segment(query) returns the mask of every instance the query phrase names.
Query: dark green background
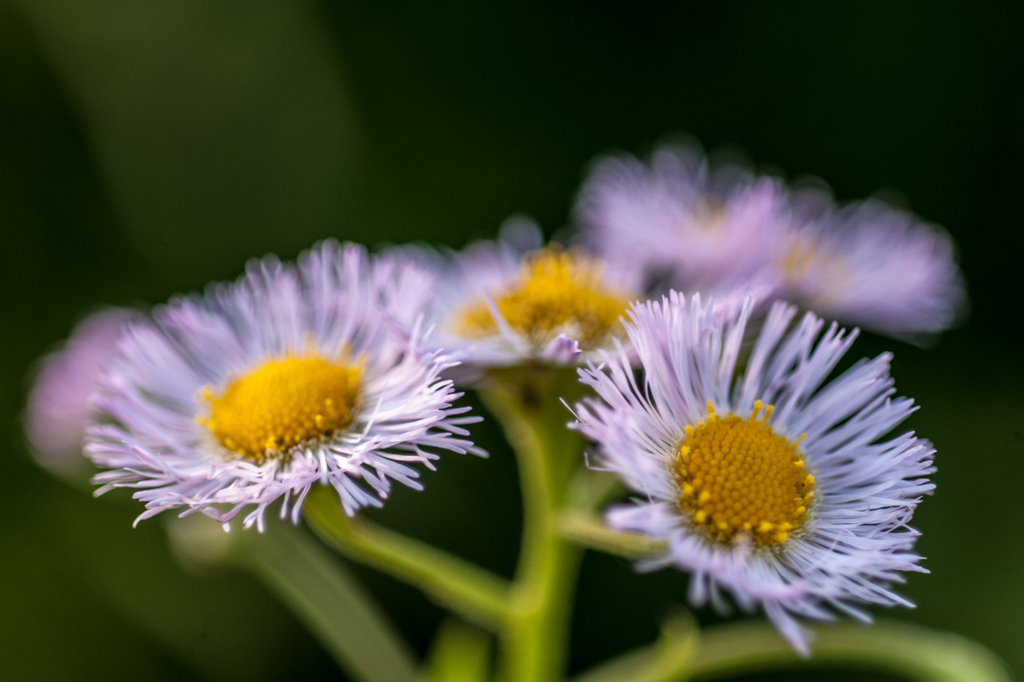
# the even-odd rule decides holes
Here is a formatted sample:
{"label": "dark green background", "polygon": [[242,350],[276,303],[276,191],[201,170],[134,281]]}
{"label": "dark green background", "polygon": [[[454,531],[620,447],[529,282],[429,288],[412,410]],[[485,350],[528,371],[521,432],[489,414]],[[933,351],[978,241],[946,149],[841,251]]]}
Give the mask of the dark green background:
{"label": "dark green background", "polygon": [[[419,239],[459,246],[469,238],[490,236],[510,212],[533,214],[549,232],[564,225],[585,166],[596,154],[618,147],[642,154],[666,134],[688,131],[710,148],[731,146],[786,176],[819,175],[846,201],[881,190],[950,230],[959,246],[974,308],[968,322],[928,351],[867,335],[853,347],[858,356],[893,349],[897,387],[923,406],[909,424],[937,445],[938,490],[915,517],[931,575],[913,575],[904,590],[920,607],[890,615],[975,637],[1024,672],[1024,390],[1020,340],[1024,115],[1021,84],[1022,16],[1017,4],[759,2],[755,3],[425,3],[154,0],[0,0],[0,228],[2,232],[0,410],[8,435],[0,440],[0,679],[335,679],[334,665],[296,621],[248,576],[228,571],[200,577],[181,570],[166,549],[159,519],[130,528],[140,506],[117,493],[99,502],[45,474],[28,457],[18,423],[30,365],[96,304],[149,304],[239,274],[247,258],[273,252],[288,259],[324,235],[376,244]],[[400,489],[377,518],[506,573],[514,565],[519,511],[514,466],[492,425],[476,429],[492,459],[446,457],[422,494]],[[625,561],[588,554],[581,581],[571,665],[575,671],[653,637],[659,620],[685,597],[685,577],[673,571],[638,577]],[[417,648],[424,651],[442,613],[413,590],[359,570]]]}

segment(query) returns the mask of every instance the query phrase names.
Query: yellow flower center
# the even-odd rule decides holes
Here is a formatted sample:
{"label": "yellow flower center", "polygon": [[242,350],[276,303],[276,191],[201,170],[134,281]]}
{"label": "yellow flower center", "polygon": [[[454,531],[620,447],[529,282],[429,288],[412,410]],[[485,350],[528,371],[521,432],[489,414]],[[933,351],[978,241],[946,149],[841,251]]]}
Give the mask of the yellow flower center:
{"label": "yellow flower center", "polygon": [[360,370],[358,365],[335,364],[319,358],[288,358],[268,361],[251,373],[232,382],[221,395],[214,395],[209,387],[202,392],[210,407],[209,417],[199,416],[196,421],[208,428],[223,446],[249,460],[262,462],[304,442],[322,439],[348,426],[353,420],[352,411],[356,403]]}
{"label": "yellow flower center", "polygon": [[[756,401],[751,418],[744,420],[730,413],[725,419],[716,415],[710,401],[708,420],[686,428],[686,437],[678,453],[676,467],[681,492],[680,507],[690,515],[694,525],[719,542],[729,544],[742,535],[751,538],[760,546],[780,545],[806,521],[813,494],[814,478],[804,470],[804,461],[797,448],[804,435],[792,443],[773,432],[767,421],[774,408]],[[756,419],[763,408],[763,419]]]}
{"label": "yellow flower center", "polygon": [[[563,333],[578,342],[581,348],[588,349],[602,344],[619,326],[618,320],[628,305],[627,297],[604,287],[601,262],[576,253],[548,248],[526,256],[522,274],[506,291],[496,296],[494,301],[498,311],[510,327],[537,344],[549,341]],[[497,326],[486,301],[479,300],[469,305],[457,319],[456,333],[467,338],[483,338],[497,333]]]}
{"label": "yellow flower center", "polygon": [[780,262],[783,275],[789,281],[799,281],[809,273],[819,256],[819,247],[814,241],[807,238],[793,237],[784,249]]}
{"label": "yellow flower center", "polygon": [[690,225],[695,227],[707,236],[718,236],[723,231],[727,224],[728,214],[724,203],[716,197],[709,195],[702,195],[690,214]]}
{"label": "yellow flower center", "polygon": [[807,277],[813,273],[823,279],[817,286],[816,298],[823,301],[829,300],[846,291],[849,274],[849,268],[841,256],[823,247],[821,243],[806,235],[799,234],[790,237],[785,244],[778,262],[783,277],[790,285],[798,285]]}

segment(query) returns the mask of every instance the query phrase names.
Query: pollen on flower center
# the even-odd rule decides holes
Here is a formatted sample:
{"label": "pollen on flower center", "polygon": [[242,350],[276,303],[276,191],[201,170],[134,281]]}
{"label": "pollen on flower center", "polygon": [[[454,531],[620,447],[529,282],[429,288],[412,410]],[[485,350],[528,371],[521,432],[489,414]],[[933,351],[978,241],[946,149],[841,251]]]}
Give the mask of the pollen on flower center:
{"label": "pollen on flower center", "polygon": [[[767,421],[774,408],[756,401],[751,417],[745,420],[731,414],[723,418],[715,414],[712,404],[708,402],[709,414],[706,422],[686,427],[686,438],[678,453],[676,467],[681,492],[680,507],[689,514],[695,526],[717,541],[728,544],[742,534],[753,539],[760,546],[780,545],[806,521],[813,494],[814,477],[806,471],[798,446],[803,437],[791,442],[773,432]],[[757,420],[763,408],[764,417]]]}
{"label": "pollen on flower center", "polygon": [[205,389],[203,395],[210,407],[209,417],[201,416],[196,420],[207,427],[223,446],[247,459],[259,462],[284,452],[300,443],[325,437],[348,426],[353,420],[352,413],[358,394],[359,367],[332,363],[319,358],[290,357],[267,362],[251,373],[232,382],[221,395],[214,395],[211,389]]}
{"label": "pollen on flower center", "polygon": [[[495,297],[495,306],[509,326],[535,343],[543,343],[563,332],[576,340],[582,348],[591,348],[601,344],[615,329],[628,304],[627,298],[605,287],[600,262],[577,253],[568,253],[548,248],[526,257],[522,274],[509,289]],[[456,323],[456,333],[467,338],[483,338],[499,331],[486,301],[477,301],[464,310]]]}

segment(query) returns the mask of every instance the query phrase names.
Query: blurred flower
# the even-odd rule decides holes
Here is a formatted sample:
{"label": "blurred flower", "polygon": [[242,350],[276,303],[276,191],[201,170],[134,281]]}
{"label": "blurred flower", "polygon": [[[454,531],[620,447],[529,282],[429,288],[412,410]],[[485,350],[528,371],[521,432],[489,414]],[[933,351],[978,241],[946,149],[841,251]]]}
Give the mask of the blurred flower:
{"label": "blurred flower", "polygon": [[38,372],[30,392],[24,417],[24,428],[37,461],[49,469],[59,473],[69,473],[83,468],[87,461],[81,454],[86,423],[92,412],[88,398],[95,388],[103,365],[110,356],[123,326],[136,315],[131,311],[117,308],[108,308],[92,314],[77,325],[65,345],[41,360]]}
{"label": "blurred flower", "polygon": [[800,227],[790,230],[772,261],[781,297],[824,315],[852,324],[860,324],[894,337],[920,341],[953,325],[966,305],[964,284],[953,259],[953,242],[941,228],[923,224],[911,214],[896,210],[878,201],[869,200],[852,204],[839,210],[833,209]]}
{"label": "blurred flower", "polygon": [[637,286],[659,285],[717,297],[746,287],[762,301],[786,299],[821,314],[897,337],[920,341],[953,325],[966,302],[963,283],[954,259],[953,242],[942,228],[923,224],[914,216],[872,199],[837,209],[828,193],[820,189],[790,190],[778,179],[756,175],[738,166],[725,166],[712,171],[703,155],[693,147],[658,148],[647,165],[628,155],[600,160],[580,194],[576,210],[584,242],[613,267],[641,273]]}
{"label": "blurred flower", "polygon": [[496,242],[475,242],[461,252],[439,252],[429,248],[403,247],[393,250],[392,257],[412,257],[435,274],[428,323],[436,327],[434,343],[464,354],[466,369],[517,365],[529,361],[561,365],[574,364],[594,349],[610,346],[611,340],[624,332],[619,319],[637,292],[607,271],[603,262],[580,249],[563,250],[557,243],[544,247],[540,229],[530,220],[516,216],[505,223]]}
{"label": "blurred flower", "polygon": [[600,396],[577,404],[578,429],[599,444],[599,466],[617,474],[642,500],[608,510],[607,521],[615,529],[639,532],[668,543],[667,554],[645,565],[650,568],[672,565],[691,573],[690,598],[698,606],[709,600],[720,612],[727,609],[722,590],[730,593],[741,608],[749,612],[759,605],[797,650],[808,651],[804,633],[795,616],[830,621],[834,609],[868,622],[870,616],[849,602],[911,606],[888,586],[902,580],[899,571],[923,571],[912,549],[918,533],[907,525],[922,495],[935,488],[925,476],[933,472],[931,445],[908,433],[880,443],[878,439],[913,412],[912,400],[896,397],[889,372],[890,354],[858,363],[827,385],[820,387],[857,335],[840,332],[834,322],[820,338],[823,322],[809,313],[787,334],[796,308],[779,302],[771,308],[742,376],[733,378],[750,306],[736,315],[716,312],[694,295],[687,306],[684,297],[674,292],[660,303],[635,304],[626,330],[646,375],[641,386],[624,354],[601,353],[599,363],[580,370],[581,379]]}
{"label": "blurred flower", "polygon": [[647,166],[631,156],[607,157],[596,164],[580,195],[575,212],[586,244],[611,263],[628,262],[633,272],[642,272],[642,283],[663,282],[683,291],[716,294],[737,284],[745,284],[764,270],[769,257],[786,234],[790,216],[785,187],[776,179],[755,176],[733,167],[712,175],[702,154],[686,146],[657,149]]}
{"label": "blurred flower", "polygon": [[301,503],[314,482],[333,485],[349,515],[365,505],[379,506],[390,490],[390,479],[420,490],[413,462],[431,467],[438,449],[485,454],[468,441],[452,435],[467,435],[461,425],[479,420],[460,416],[470,408],[451,408],[459,394],[438,374],[455,363],[450,354],[418,352],[419,331],[404,341],[391,332],[386,320],[389,313],[406,319],[413,314],[403,296],[415,268],[371,261],[361,247],[326,242],[301,256],[297,266],[284,265],[272,257],[250,262],[247,273],[235,283],[210,286],[205,295],[176,299],[155,311],[154,320],[128,325],[102,379],[96,401],[104,417],[90,429],[85,450],[98,466],[111,469],[94,477],[101,493],[116,487],[137,488],[134,496],[147,504],[140,520],[176,506],[202,512],[226,524],[243,508],[255,505],[243,524],[262,526],[266,506],[283,497],[282,518],[290,510],[297,523]]}

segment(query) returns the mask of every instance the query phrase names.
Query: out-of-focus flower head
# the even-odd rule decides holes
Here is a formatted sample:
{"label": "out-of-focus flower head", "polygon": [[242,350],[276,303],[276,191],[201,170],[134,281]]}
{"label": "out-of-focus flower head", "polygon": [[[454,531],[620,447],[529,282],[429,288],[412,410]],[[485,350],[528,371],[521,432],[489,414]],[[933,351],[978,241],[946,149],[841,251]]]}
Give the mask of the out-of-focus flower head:
{"label": "out-of-focus flower head", "polygon": [[967,300],[963,281],[954,259],[954,246],[948,234],[939,227],[922,223],[915,216],[875,200],[852,203],[839,209],[829,206],[826,212],[790,230],[780,248],[774,252],[771,280],[777,288],[778,296],[827,317],[862,326],[894,337],[921,342],[955,324],[965,310]]}
{"label": "out-of-focus flower head", "polygon": [[461,252],[436,250],[422,247],[399,247],[385,254],[384,258],[413,259],[434,273],[435,279],[429,289],[432,298],[424,325],[435,329],[431,342],[460,354],[468,370],[510,366],[531,362],[561,365],[575,364],[598,348],[611,347],[612,340],[624,333],[619,318],[639,292],[631,287],[639,279],[620,270],[611,273],[602,262],[579,248],[564,249],[556,243],[545,247],[539,228],[529,219],[514,216],[503,225],[497,241],[474,242]]}
{"label": "out-of-focus flower head", "polygon": [[764,269],[768,257],[786,233],[790,214],[784,185],[775,178],[753,176],[735,165],[714,173],[701,152],[692,146],[658,148],[646,164],[627,154],[599,159],[582,189],[576,207],[577,220],[584,230],[583,241],[596,253],[614,264],[626,262],[633,272],[641,273],[645,286],[656,281],[684,291],[698,291],[711,295],[749,282]]}
{"label": "out-of-focus flower head", "polygon": [[86,424],[93,410],[88,399],[95,389],[104,363],[109,358],[124,325],[137,316],[133,311],[117,308],[107,308],[91,314],[76,326],[67,342],[59,349],[43,358],[29,394],[24,419],[24,428],[34,455],[39,463],[56,473],[72,473],[83,469],[87,462],[82,453]]}
{"label": "out-of-focus flower head", "polygon": [[816,313],[901,338],[921,341],[954,325],[967,302],[951,239],[941,228],[922,223],[914,216],[873,199],[837,208],[826,189],[792,191],[778,178],[755,174],[737,165],[712,166],[695,145],[657,148],[647,164],[627,155],[600,159],[581,191],[575,212],[583,243],[608,262],[611,269],[622,268],[640,273],[640,284],[722,297],[746,289],[765,304],[775,299],[789,300]]}
{"label": "out-of-focus flower head", "polygon": [[749,312],[725,313],[674,292],[662,301],[633,305],[626,331],[645,374],[640,384],[625,353],[603,353],[579,375],[599,396],[577,404],[578,429],[598,444],[597,466],[616,473],[638,497],[635,503],[612,507],[606,521],[617,530],[634,531],[668,543],[666,553],[642,566],[648,569],[671,565],[690,573],[690,601],[727,611],[726,592],[747,612],[759,607],[800,652],[808,649],[798,617],[831,621],[835,610],[866,622],[871,617],[853,604],[912,605],[891,589],[905,571],[922,571],[913,548],[918,533],[907,525],[922,495],[932,491],[933,448],[910,434],[879,440],[914,411],[911,399],[895,398],[888,353],[856,364],[828,384],[824,381],[856,337],[832,325],[822,334],[823,322],[809,312],[794,326],[795,307],[780,302],[772,306],[740,376],[737,367]]}
{"label": "out-of-focus flower head", "polygon": [[303,499],[314,483],[332,485],[349,515],[364,506],[380,506],[395,481],[420,490],[415,462],[431,468],[439,450],[485,454],[465,439],[464,424],[479,421],[451,403],[460,396],[439,374],[457,362],[448,353],[421,351],[419,329],[403,340],[392,332],[388,319],[414,319],[419,299],[406,296],[417,272],[414,264],[372,261],[361,247],[328,241],[301,255],[297,267],[269,257],[251,261],[244,276],[233,284],[210,285],[204,296],[181,297],[156,310],[152,320],[128,324],[102,376],[95,403],[101,414],[88,432],[86,452],[103,471],[94,478],[101,492],[118,487],[135,488],[134,497],[147,504],[140,520],[173,508],[184,508],[184,515],[198,511],[224,523],[249,506],[243,526],[262,525],[266,507],[282,498],[281,516],[290,512],[296,523]]}

